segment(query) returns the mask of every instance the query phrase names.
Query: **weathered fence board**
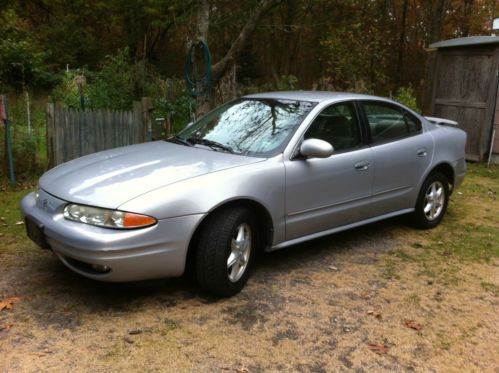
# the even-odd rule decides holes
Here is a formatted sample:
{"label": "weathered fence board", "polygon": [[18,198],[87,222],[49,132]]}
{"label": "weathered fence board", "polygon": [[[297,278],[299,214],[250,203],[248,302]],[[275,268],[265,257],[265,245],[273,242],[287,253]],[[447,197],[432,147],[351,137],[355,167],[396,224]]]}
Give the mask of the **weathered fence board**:
{"label": "weathered fence board", "polygon": [[50,168],[70,160],[89,154],[107,149],[139,143],[150,140],[150,129],[148,124],[151,123],[150,115],[152,109],[145,99],[147,107],[140,102],[134,102],[133,110],[127,111],[95,110],[84,110],[57,108],[52,104],[48,104],[46,113],[47,131],[47,142],[48,160]]}

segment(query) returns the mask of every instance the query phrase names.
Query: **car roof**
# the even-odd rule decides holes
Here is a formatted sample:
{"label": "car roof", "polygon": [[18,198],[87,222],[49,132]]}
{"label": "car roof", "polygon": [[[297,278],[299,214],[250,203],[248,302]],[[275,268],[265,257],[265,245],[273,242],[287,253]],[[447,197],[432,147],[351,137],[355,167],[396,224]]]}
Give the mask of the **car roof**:
{"label": "car roof", "polygon": [[278,99],[302,101],[306,101],[317,102],[333,100],[344,100],[349,99],[353,100],[358,99],[363,99],[386,100],[386,99],[380,97],[360,94],[344,92],[315,91],[304,91],[299,90],[295,91],[283,91],[267,92],[247,95],[243,96],[246,98],[263,99],[267,98],[270,99]]}

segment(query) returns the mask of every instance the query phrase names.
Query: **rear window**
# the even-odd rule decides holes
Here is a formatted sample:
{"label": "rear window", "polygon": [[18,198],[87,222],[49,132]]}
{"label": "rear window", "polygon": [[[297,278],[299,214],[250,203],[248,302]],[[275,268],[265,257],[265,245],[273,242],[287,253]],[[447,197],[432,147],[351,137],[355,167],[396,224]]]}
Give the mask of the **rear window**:
{"label": "rear window", "polygon": [[361,102],[368,121],[373,143],[380,143],[403,137],[412,135],[421,131],[421,122],[412,114],[408,111],[398,106],[387,103],[373,102]]}

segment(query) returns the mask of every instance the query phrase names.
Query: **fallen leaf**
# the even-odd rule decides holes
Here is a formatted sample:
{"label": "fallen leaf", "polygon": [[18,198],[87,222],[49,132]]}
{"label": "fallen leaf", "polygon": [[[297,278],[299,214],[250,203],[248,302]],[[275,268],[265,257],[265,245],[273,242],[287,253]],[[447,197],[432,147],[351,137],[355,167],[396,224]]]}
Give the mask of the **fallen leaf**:
{"label": "fallen leaf", "polygon": [[364,292],[360,294],[360,296],[362,299],[366,299],[366,300],[371,298],[371,296],[368,292]]}
{"label": "fallen leaf", "polygon": [[372,344],[368,344],[369,349],[375,353],[379,355],[386,354],[389,350],[389,348],[383,344],[379,344],[371,343]]}
{"label": "fallen leaf", "polygon": [[236,372],[241,373],[247,373],[250,371],[247,368],[243,367],[241,368],[236,369]]}
{"label": "fallen leaf", "polygon": [[367,313],[370,315],[372,315],[377,318],[381,318],[382,315],[380,310],[378,309],[372,309],[367,311]]}
{"label": "fallen leaf", "polygon": [[338,271],[338,268],[334,266],[329,266],[329,269],[334,271]]}
{"label": "fallen leaf", "polygon": [[18,225],[23,225],[24,223],[24,221],[19,221],[14,224]]}
{"label": "fallen leaf", "polygon": [[4,309],[8,310],[12,310],[14,303],[16,303],[21,299],[18,297],[13,296],[2,301],[0,301],[0,311],[2,311]]}
{"label": "fallen leaf", "polygon": [[410,328],[418,331],[422,329],[422,325],[413,320],[404,320],[404,325],[408,328]]}
{"label": "fallen leaf", "polygon": [[0,326],[0,331],[7,331],[11,329],[13,325],[14,324],[5,324],[2,326]]}

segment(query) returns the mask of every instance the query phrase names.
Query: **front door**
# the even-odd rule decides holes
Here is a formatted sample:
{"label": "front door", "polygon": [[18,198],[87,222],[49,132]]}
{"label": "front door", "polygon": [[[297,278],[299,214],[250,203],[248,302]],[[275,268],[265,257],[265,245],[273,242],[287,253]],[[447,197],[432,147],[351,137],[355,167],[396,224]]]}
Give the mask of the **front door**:
{"label": "front door", "polygon": [[331,143],[335,150],[333,155],[328,158],[304,159],[298,156],[291,160],[285,161],[286,177],[286,241],[365,219],[369,216],[369,206],[373,174],[371,149],[363,141],[360,123],[354,103],[350,101],[334,104],[326,108],[316,117],[305,134],[304,139],[317,138]]}

